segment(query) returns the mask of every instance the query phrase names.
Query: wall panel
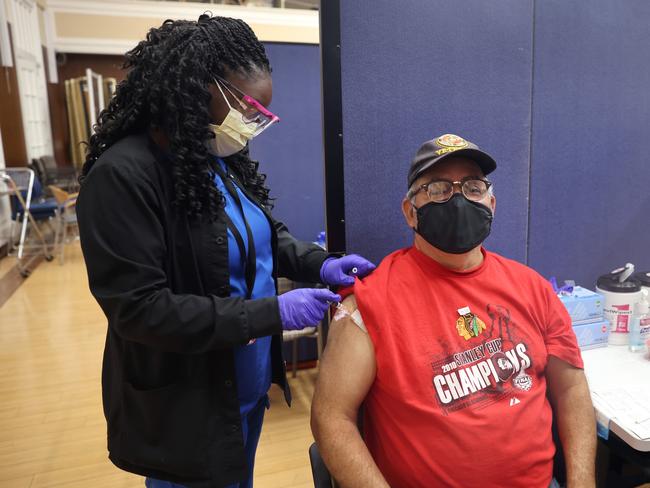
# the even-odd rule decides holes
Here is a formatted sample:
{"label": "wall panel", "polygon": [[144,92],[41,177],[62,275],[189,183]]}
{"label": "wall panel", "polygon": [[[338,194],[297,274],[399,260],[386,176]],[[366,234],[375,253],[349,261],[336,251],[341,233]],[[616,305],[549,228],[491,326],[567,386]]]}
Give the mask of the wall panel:
{"label": "wall panel", "polygon": [[650,3],[644,0],[593,0],[589,2],[565,2],[561,0],[537,2],[535,17],[535,75],[534,84],[529,264],[547,276],[555,275],[564,279],[575,279],[586,286],[593,286],[598,275],[631,261],[640,269],[650,269],[650,160],[648,156],[648,142],[650,134]]}
{"label": "wall panel", "polygon": [[267,175],[272,197],[276,198],[273,215],[286,223],[295,237],[313,242],[319,232],[325,229],[324,182],[320,93],[319,48],[314,45],[280,44],[265,43],[266,49],[273,71],[273,101],[269,109],[280,117],[281,121],[253,140],[251,144],[251,153],[254,158],[260,160],[260,170]]}
{"label": "wall panel", "polygon": [[348,252],[361,252],[376,261],[394,249],[410,244],[412,236],[403,219],[399,205],[406,191],[406,175],[410,160],[421,142],[447,132],[459,134],[481,146],[497,159],[499,167],[493,178],[498,201],[497,215],[488,247],[509,257],[524,261],[528,202],[532,36],[532,0],[514,0],[441,2],[401,1],[361,1],[341,2],[341,64],[344,162],[345,170],[345,215]]}

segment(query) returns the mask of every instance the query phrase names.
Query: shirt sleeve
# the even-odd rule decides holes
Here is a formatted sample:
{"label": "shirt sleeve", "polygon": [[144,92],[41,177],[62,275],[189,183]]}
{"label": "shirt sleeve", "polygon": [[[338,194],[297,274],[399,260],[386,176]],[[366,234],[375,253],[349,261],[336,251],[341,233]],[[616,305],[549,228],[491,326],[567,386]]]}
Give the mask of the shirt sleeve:
{"label": "shirt sleeve", "polygon": [[274,222],[278,238],[278,275],[284,277],[300,282],[321,283],[320,270],[324,261],[329,257],[340,257],[336,254],[328,253],[315,244],[297,240],[290,233],[285,224],[279,221]]}
{"label": "shirt sleeve", "polygon": [[583,362],[575,334],[573,330],[570,317],[566,309],[548,283],[544,282],[544,288],[547,304],[547,315],[545,337],[545,344],[548,355],[552,355],[568,363],[577,368],[584,369]]}

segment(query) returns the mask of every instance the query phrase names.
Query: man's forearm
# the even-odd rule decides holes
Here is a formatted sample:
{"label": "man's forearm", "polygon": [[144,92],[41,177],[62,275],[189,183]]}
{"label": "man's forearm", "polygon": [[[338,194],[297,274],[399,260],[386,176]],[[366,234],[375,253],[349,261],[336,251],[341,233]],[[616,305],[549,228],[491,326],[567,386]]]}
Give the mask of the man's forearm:
{"label": "man's forearm", "polygon": [[595,484],[595,460],[597,439],[596,434],[596,421],[588,387],[586,382],[572,386],[555,400],[555,413],[560,437],[564,453],[567,475],[567,488],[579,488],[586,487],[593,488]]}
{"label": "man's forearm", "polygon": [[328,416],[312,422],[312,428],[320,453],[332,476],[341,488],[390,488],[369,452],[360,434],[355,422],[346,418],[335,418]]}

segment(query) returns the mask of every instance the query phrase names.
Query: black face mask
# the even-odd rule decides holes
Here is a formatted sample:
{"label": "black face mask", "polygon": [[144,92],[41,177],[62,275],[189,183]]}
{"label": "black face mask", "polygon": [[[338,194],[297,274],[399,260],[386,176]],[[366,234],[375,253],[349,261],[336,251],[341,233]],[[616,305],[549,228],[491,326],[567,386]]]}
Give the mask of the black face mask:
{"label": "black face mask", "polygon": [[490,233],[493,214],[489,208],[477,202],[468,201],[462,194],[458,193],[445,203],[430,202],[417,209],[418,225],[414,230],[433,246],[447,253],[458,254],[466,253],[480,244],[487,238]]}

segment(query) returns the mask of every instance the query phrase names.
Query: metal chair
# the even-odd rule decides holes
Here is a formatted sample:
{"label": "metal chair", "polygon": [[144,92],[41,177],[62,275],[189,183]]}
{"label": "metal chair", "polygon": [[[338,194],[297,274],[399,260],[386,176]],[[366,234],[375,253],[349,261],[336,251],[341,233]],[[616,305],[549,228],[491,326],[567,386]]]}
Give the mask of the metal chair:
{"label": "metal chair", "polygon": [[78,193],[70,193],[54,185],[50,185],[49,188],[55,199],[58,205],[57,215],[58,219],[56,230],[54,247],[59,253],[59,261],[62,266],[64,262],[64,256],[66,241],[67,231],[69,227],[77,227],[76,202]]}
{"label": "metal chair", "polygon": [[335,483],[324,462],[317,447],[316,443],[312,443],[309,449],[309,455],[313,479],[315,488],[335,488]]}
{"label": "metal chair", "polygon": [[32,163],[31,167],[36,171],[36,175],[44,186],[48,188],[51,184],[70,192],[79,190],[78,175],[76,169],[72,167],[59,167],[53,156],[44,156],[32,159]]}
{"label": "metal chair", "polygon": [[[11,208],[12,228],[9,240],[8,252],[12,253],[17,241],[18,243],[16,256],[18,268],[22,276],[26,277],[30,274],[29,265],[40,253],[28,256],[25,251],[31,249],[37,249],[41,251],[47,261],[53,260],[49,247],[37,221],[48,221],[56,216],[57,206],[54,201],[40,200],[42,188],[33,170],[26,168],[7,168],[0,171],[0,195],[6,195],[10,197]],[[39,244],[31,246],[26,245],[29,223],[36,236]],[[15,231],[16,227],[20,227],[20,236],[16,240]]]}

